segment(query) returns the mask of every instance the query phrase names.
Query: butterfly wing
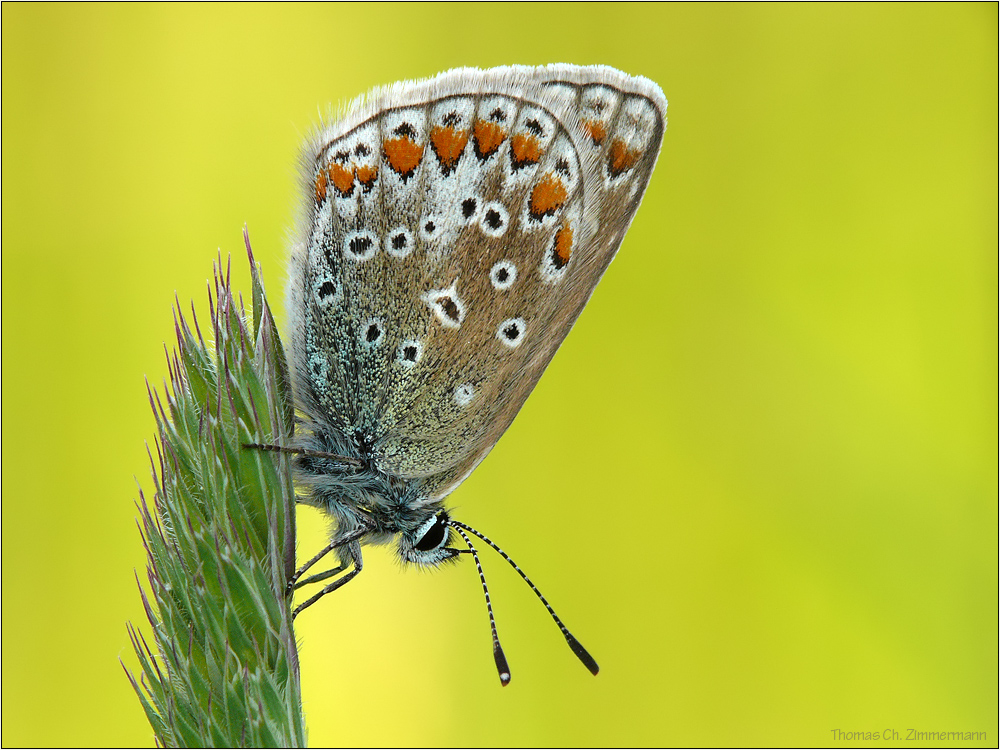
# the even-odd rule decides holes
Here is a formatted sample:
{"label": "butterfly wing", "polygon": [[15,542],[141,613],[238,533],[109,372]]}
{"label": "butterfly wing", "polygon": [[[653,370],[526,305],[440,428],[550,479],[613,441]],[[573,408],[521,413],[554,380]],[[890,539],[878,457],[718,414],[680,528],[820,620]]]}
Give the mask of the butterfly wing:
{"label": "butterfly wing", "polygon": [[426,497],[444,497],[467,476],[507,429],[586,303],[617,250],[638,207],[656,161],[665,126],[666,101],[656,84],[608,68],[563,66],[451,71],[428,81],[399,84],[372,93],[311,141],[303,162],[308,197],[302,231],[293,251],[289,287],[290,339],[298,404],[310,430],[339,435],[343,452],[368,454],[382,472],[421,483]]}

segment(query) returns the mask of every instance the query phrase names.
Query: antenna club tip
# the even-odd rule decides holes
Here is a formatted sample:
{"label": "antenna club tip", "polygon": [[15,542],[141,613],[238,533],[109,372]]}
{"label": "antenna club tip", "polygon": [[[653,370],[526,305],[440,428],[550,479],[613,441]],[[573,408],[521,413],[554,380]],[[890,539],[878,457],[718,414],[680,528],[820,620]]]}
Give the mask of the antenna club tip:
{"label": "antenna club tip", "polygon": [[580,642],[567,631],[565,634],[567,642],[574,653],[589,671],[596,677],[599,672],[599,665],[580,643]]}
{"label": "antenna club tip", "polygon": [[502,686],[508,685],[511,679],[511,673],[504,653],[498,641],[494,641],[494,657],[498,673]]}

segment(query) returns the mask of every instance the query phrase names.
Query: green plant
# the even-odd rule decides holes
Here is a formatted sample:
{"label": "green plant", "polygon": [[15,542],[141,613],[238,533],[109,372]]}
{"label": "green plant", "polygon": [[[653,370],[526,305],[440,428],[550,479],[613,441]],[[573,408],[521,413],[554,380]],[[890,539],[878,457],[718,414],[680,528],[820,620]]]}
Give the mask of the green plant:
{"label": "green plant", "polygon": [[138,680],[126,670],[151,724],[158,744],[165,746],[303,746],[305,742],[296,647],[286,586],[294,570],[295,502],[288,454],[244,449],[246,443],[286,444],[292,433],[293,413],[287,364],[245,231],[252,276],[252,320],[232,296],[228,266],[223,279],[221,259],[216,264],[214,289],[209,294],[214,345],[206,343],[191,309],[194,331],[176,310],[177,350],[168,360],[171,380],[162,397],[149,389],[159,435],[153,467],[155,491],[151,510],[140,489],[140,524],[147,555],[150,595],[142,594],[157,653],[133,626],[128,627],[141,670]]}

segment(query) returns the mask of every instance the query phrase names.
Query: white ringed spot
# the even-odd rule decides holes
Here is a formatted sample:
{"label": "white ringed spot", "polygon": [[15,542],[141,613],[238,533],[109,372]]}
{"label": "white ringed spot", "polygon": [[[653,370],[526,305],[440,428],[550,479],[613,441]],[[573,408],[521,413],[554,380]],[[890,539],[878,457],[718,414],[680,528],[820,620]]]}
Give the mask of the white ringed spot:
{"label": "white ringed spot", "polygon": [[399,258],[404,258],[412,252],[414,244],[412,235],[409,229],[403,226],[399,226],[386,234],[383,241],[385,252],[394,257]]}
{"label": "white ringed spot", "polygon": [[493,287],[499,290],[507,290],[513,285],[517,277],[517,269],[513,262],[506,260],[495,263],[490,272],[490,280]]}
{"label": "white ringed spot", "polygon": [[423,352],[423,345],[418,340],[405,340],[400,346],[397,357],[400,364],[407,368],[413,368],[419,362]]}
{"label": "white ringed spot", "polygon": [[328,276],[324,276],[316,280],[314,288],[314,298],[317,304],[322,308],[328,307],[341,301],[343,294],[343,290],[341,284]]}
{"label": "white ringed spot", "polygon": [[365,231],[350,232],[345,238],[344,241],[343,251],[345,256],[357,262],[363,262],[369,260],[374,257],[378,249],[378,243],[372,233]]}
{"label": "white ringed spot", "polygon": [[419,232],[422,239],[426,242],[432,242],[437,239],[442,235],[444,227],[444,221],[439,217],[432,215],[426,215],[420,221]]}
{"label": "white ringed spot", "polygon": [[483,207],[480,216],[479,222],[481,230],[487,235],[493,237],[501,237],[505,232],[509,223],[509,213],[505,207],[499,202],[490,202]]}
{"label": "white ringed spot", "polygon": [[502,322],[498,327],[496,337],[505,345],[511,348],[515,348],[520,345],[524,337],[526,330],[526,324],[524,318],[511,318]]}
{"label": "white ringed spot", "polygon": [[385,331],[385,326],[383,321],[378,318],[369,318],[362,327],[360,333],[361,343],[370,349],[378,346],[383,342]]}
{"label": "white ringed spot", "polygon": [[448,328],[459,328],[465,316],[465,305],[459,297],[456,290],[457,280],[448,289],[440,290],[430,290],[421,297],[430,308],[441,323]]}

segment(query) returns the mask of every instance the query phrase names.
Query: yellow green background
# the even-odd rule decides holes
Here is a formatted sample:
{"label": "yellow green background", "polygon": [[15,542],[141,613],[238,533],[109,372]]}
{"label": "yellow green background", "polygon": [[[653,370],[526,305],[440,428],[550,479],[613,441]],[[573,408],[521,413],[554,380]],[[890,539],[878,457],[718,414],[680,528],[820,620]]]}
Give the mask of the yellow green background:
{"label": "yellow green background", "polygon": [[[897,732],[874,744],[904,745],[907,730],[987,732],[984,746],[997,744],[997,5],[166,5],[120,6],[2,5],[3,745],[128,745],[152,743],[151,733],[118,661],[135,667],[124,623],[145,623],[134,576],[145,568],[132,499],[151,485],[144,442],[154,435],[143,377],[158,387],[166,373],[162,342],[171,343],[173,295],[205,312],[206,284],[217,249],[234,255],[236,286],[248,289],[240,229],[248,227],[280,320],[286,238],[295,211],[297,149],[318,113],[378,85],[465,65],[604,63],[658,81],[670,101],[669,124],[658,169],[619,256],[511,430],[452,499],[460,518],[496,538],[539,585],[603,668],[595,679],[576,661],[531,593],[497,556],[483,556],[514,681],[501,689],[492,662],[486,613],[474,567],[467,563],[431,574],[399,570],[388,551],[371,551],[362,577],[305,615],[299,625],[305,709],[313,745],[841,745],[840,732]],[[301,512],[300,556],[322,544],[326,524],[307,508]]]}

